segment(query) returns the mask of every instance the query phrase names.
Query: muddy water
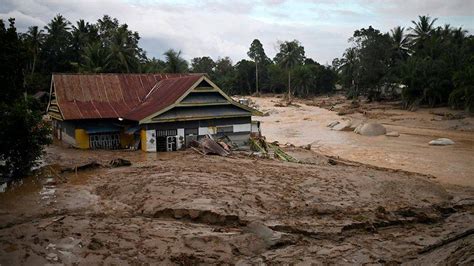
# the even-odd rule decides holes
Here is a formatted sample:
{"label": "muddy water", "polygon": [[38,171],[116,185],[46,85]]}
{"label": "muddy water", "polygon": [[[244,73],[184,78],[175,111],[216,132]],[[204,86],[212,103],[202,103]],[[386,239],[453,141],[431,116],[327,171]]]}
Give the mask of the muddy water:
{"label": "muddy water", "polygon": [[[336,156],[346,159],[379,166],[416,172],[435,176],[440,182],[459,185],[474,186],[474,133],[442,129],[417,127],[417,119],[421,122],[426,121],[425,114],[420,114],[419,118],[410,117],[407,126],[401,125],[393,125],[386,121],[371,120],[384,124],[389,132],[393,130],[401,133],[400,137],[394,138],[384,136],[370,137],[358,135],[352,132],[343,132],[330,130],[327,126],[330,122],[343,119],[334,112],[321,108],[298,103],[299,106],[275,107],[275,103],[281,100],[276,98],[264,97],[260,98],[251,98],[259,105],[260,109],[271,115],[257,118],[262,122],[262,132],[268,140],[299,145],[312,144],[312,148],[325,154]],[[455,141],[456,145],[440,147],[429,146],[427,142],[440,137],[448,137]],[[417,115],[416,112],[409,115]]]}
{"label": "muddy water", "polygon": [[[173,154],[167,153],[144,153],[140,151],[128,151],[124,150],[112,151],[100,150],[92,151],[88,151],[66,148],[58,143],[46,147],[46,153],[45,157],[41,159],[41,166],[31,175],[10,183],[6,187],[0,195],[0,213],[25,213],[35,208],[48,206],[56,202],[58,185],[66,182],[70,185],[75,186],[85,186],[92,180],[106,174],[109,169],[107,166],[109,161],[116,158],[121,158],[129,160],[135,165],[148,165],[173,158]],[[104,166],[99,169],[94,169],[75,172],[69,172],[61,173],[61,168],[72,168],[89,163],[94,161]]]}

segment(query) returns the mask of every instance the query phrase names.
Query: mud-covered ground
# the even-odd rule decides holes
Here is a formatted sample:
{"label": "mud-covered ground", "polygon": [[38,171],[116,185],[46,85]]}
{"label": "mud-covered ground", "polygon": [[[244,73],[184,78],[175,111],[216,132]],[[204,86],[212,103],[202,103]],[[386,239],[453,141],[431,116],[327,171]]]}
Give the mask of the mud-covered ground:
{"label": "mud-covered ground", "polygon": [[[289,163],[253,157],[246,153],[236,153],[229,157],[203,156],[190,151],[154,154],[119,151],[81,151],[53,145],[47,149],[46,166],[37,177],[26,178],[23,183],[0,195],[0,265],[38,265],[53,263],[88,265],[165,264],[256,264],[260,263],[305,264],[389,264],[393,263],[424,264],[459,264],[472,265],[474,261],[474,188],[441,183],[429,176],[401,171],[390,170],[339,160],[329,160],[324,156],[311,151],[295,148],[284,148],[304,163]],[[103,167],[80,171],[62,172],[65,168],[94,161],[106,166],[113,157],[131,160],[132,166],[115,168]]]}
{"label": "mud-covered ground", "polygon": [[[319,97],[309,100],[294,99],[293,105],[285,106],[281,97],[251,97],[259,109],[268,114],[268,116],[256,118],[262,122],[262,133],[271,141],[278,141],[282,143],[290,143],[298,146],[312,144],[312,149],[333,156],[372,165],[432,175],[443,183],[474,187],[474,115],[445,108],[421,108],[415,111],[402,110],[399,102],[381,102],[368,103],[364,101],[353,103],[342,96],[337,95],[329,97]],[[380,123],[390,131],[396,131],[400,133],[399,137],[378,136],[372,137],[359,135],[352,132],[332,130],[326,126],[332,121],[352,120],[356,122],[373,122]],[[456,145],[444,146],[429,146],[428,142],[438,138],[448,138],[454,141]]]}

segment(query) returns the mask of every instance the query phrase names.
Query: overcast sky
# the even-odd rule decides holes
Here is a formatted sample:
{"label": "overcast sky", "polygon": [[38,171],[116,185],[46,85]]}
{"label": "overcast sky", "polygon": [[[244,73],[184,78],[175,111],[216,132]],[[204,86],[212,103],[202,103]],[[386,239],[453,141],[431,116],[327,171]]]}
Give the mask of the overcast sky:
{"label": "overcast sky", "polygon": [[208,0],[195,1],[177,0],[86,0],[82,1],[64,0],[0,0],[0,18],[14,17],[19,31],[25,31],[30,25],[45,26],[58,12],[74,23],[81,18],[87,21],[94,22],[105,14],[118,18],[121,23],[127,23],[132,30],[138,31],[141,37],[140,44],[150,56],[161,58],[164,51],[170,48],[181,50],[185,59],[201,56],[210,56],[214,59],[221,57],[230,56],[234,62],[247,57],[246,53],[252,40],[256,38],[260,39],[268,56],[272,58],[276,53],[278,41],[298,39],[303,45],[307,56],[315,59],[322,64],[331,63],[333,58],[340,57],[348,45],[347,40],[355,30],[370,25],[385,32],[398,25],[409,27],[412,20],[416,20],[418,15],[428,15],[438,18],[437,26],[447,23],[457,27],[461,26],[472,34],[474,30],[474,0],[389,0],[385,1],[367,0],[300,0],[296,1],[274,0],[253,1],[249,0],[228,1]]}

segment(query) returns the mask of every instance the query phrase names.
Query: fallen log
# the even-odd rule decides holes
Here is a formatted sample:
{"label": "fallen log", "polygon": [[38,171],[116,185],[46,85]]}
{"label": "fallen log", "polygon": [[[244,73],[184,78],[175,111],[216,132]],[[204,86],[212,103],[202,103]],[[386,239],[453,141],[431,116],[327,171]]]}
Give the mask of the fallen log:
{"label": "fallen log", "polygon": [[474,228],[471,228],[471,229],[447,238],[432,245],[430,245],[418,251],[418,254],[422,254],[427,253],[443,246],[458,240],[466,237],[472,234],[474,234]]}

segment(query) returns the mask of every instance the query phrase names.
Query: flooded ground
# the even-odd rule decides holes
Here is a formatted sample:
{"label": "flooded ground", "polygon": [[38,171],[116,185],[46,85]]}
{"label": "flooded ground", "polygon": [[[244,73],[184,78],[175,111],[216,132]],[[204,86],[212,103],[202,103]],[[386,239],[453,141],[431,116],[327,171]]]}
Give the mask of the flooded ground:
{"label": "flooded ground", "polygon": [[[281,147],[299,160],[300,164],[256,157],[249,152],[236,152],[228,157],[206,156],[190,151],[163,153],[144,153],[140,151],[85,151],[54,145],[48,146],[43,166],[30,177],[0,193],[0,265],[36,265],[53,264],[76,265],[122,265],[163,264],[167,265],[232,264],[242,265],[257,264],[394,264],[429,265],[433,264],[474,265],[474,188],[472,184],[472,145],[471,118],[452,120],[430,120],[433,115],[425,111],[414,113],[389,109],[368,109],[343,116],[354,119],[373,119],[402,134],[399,138],[365,137],[349,132],[330,131],[326,126],[329,122],[342,119],[334,112],[314,106],[314,102],[296,103],[300,106],[274,107],[280,99],[267,97],[256,100],[270,115],[262,118],[262,130],[268,139],[296,144]],[[426,143],[434,137],[450,137],[457,143],[450,147],[430,147]],[[125,167],[111,167],[109,162],[117,158],[129,160],[133,165]],[[312,143],[312,151],[296,147]],[[334,108],[344,110],[344,102]]]}
{"label": "flooded ground", "polygon": [[[436,114],[453,113],[459,113],[445,108],[421,109],[416,112],[409,112],[388,104],[367,104],[354,113],[340,116],[337,111],[344,111],[350,102],[339,98],[316,99],[315,101],[295,101],[296,105],[279,107],[282,98],[270,97],[255,97],[251,99],[256,102],[260,109],[269,114],[269,116],[257,118],[262,122],[262,133],[271,141],[278,141],[282,143],[290,143],[298,146],[312,144],[313,149],[329,155],[338,156],[345,159],[373,165],[433,175],[441,182],[460,185],[474,186],[474,118],[469,116],[458,119],[448,119]],[[335,131],[326,126],[331,122],[343,119],[377,122],[382,124],[390,131],[398,131],[401,136],[396,138],[384,136],[368,137],[349,132]],[[430,146],[427,142],[440,137],[452,139],[457,144],[450,146]],[[328,109],[332,107],[335,112],[313,105],[321,105],[321,101]]]}
{"label": "flooded ground", "polygon": [[[474,188],[439,184],[430,177],[402,171],[389,171],[343,161],[329,161],[325,156],[299,148],[284,148],[291,154],[305,163],[285,163],[275,160],[255,158],[246,153],[237,153],[228,158],[216,156],[203,156],[190,151],[154,154],[120,151],[83,151],[54,145],[47,148],[46,166],[39,176],[24,180],[24,184],[0,196],[0,265],[39,265],[53,263],[86,265],[93,264],[117,265],[162,263],[183,265],[198,264],[252,264],[259,263],[306,264],[310,263],[337,264],[375,264],[398,263],[426,264],[434,261],[471,264],[474,260],[474,236],[471,231],[474,220]],[[132,161],[132,166],[114,168],[108,167],[108,162],[116,157]],[[67,170],[92,161],[104,165],[76,172]],[[43,193],[44,189],[54,190],[54,194]]]}

